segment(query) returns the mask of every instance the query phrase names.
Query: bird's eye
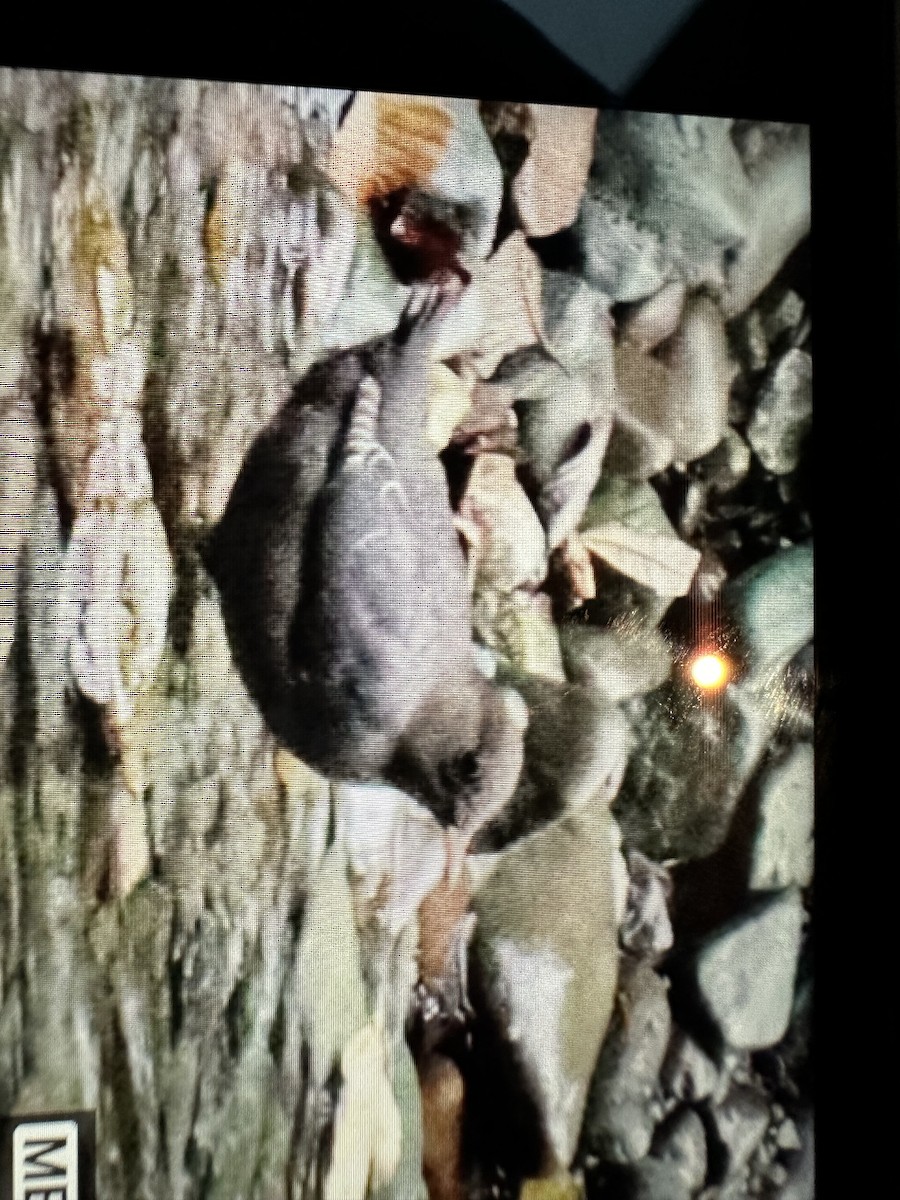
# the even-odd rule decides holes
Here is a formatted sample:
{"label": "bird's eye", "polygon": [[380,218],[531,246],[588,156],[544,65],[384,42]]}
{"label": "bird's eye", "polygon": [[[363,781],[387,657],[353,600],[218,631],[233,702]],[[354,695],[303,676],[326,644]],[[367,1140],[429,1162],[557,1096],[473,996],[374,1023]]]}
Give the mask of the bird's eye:
{"label": "bird's eye", "polygon": [[447,790],[452,792],[470,788],[480,780],[481,770],[480,758],[476,750],[470,750],[457,757],[440,765],[439,772],[441,783]]}
{"label": "bird's eye", "polygon": [[458,776],[461,782],[465,784],[470,784],[476,781],[480,773],[480,761],[477,752],[473,751],[468,751],[459,758],[457,768]]}

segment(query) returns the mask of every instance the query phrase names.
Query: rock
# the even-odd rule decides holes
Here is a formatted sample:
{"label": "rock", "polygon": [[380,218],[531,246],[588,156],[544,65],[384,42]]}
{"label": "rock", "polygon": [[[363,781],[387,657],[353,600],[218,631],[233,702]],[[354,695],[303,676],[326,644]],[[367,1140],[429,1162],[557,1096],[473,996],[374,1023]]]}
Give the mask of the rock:
{"label": "rock", "polygon": [[628,1200],[690,1200],[692,1193],[690,1188],[677,1170],[670,1162],[663,1162],[651,1157],[637,1164],[629,1173]]}
{"label": "rock", "polygon": [[767,771],[760,784],[760,809],[759,824],[753,846],[749,885],[752,890],[775,890],[795,884],[805,888],[812,880],[814,856],[813,832],[814,816],[814,753],[812,745],[801,743],[794,747],[785,761]]}
{"label": "rock", "polygon": [[[784,261],[808,231],[810,219],[809,134],[805,127],[775,123],[737,122],[722,118],[607,111],[598,128],[597,150],[577,228],[584,255],[586,278],[618,302],[639,302],[675,280],[692,289],[706,287],[720,298],[728,318],[741,314],[774,277]],[[746,157],[752,143],[752,166]]]}
{"label": "rock", "polygon": [[617,706],[600,692],[584,684],[560,682],[511,669],[507,664],[498,673],[498,684],[512,688],[522,696],[531,715],[525,731],[525,762],[513,797],[490,823],[476,834],[472,847],[479,852],[498,850],[511,841],[563,816],[595,803],[608,807],[619,790],[630,746],[628,724]]}
{"label": "rock", "polygon": [[747,664],[754,684],[763,685],[813,638],[813,554],[811,545],[797,545],[777,551],[740,575],[722,590],[725,607],[738,626],[747,648]]}
{"label": "rock", "polygon": [[690,1108],[682,1108],[674,1113],[657,1130],[653,1139],[651,1157],[667,1165],[691,1193],[700,1188],[706,1178],[707,1164],[706,1137],[703,1122],[698,1114]]}
{"label": "rock", "polygon": [[735,371],[730,355],[722,314],[715,302],[701,295],[686,301],[677,334],[665,345],[665,357],[644,354],[631,341],[620,341],[616,348],[616,370],[619,398],[616,424],[604,467],[632,478],[645,478],[666,469],[673,461],[688,462],[709,453],[726,434],[729,396]]}
{"label": "rock", "polygon": [[716,1088],[719,1077],[719,1069],[713,1061],[684,1030],[676,1027],[661,1072],[661,1081],[666,1094],[688,1102],[698,1101],[709,1097]]}
{"label": "rock", "polygon": [[793,348],[783,355],[759,391],[756,407],[747,430],[747,436],[751,446],[767,470],[778,475],[788,474],[798,466],[803,442],[811,427],[812,409],[812,359],[805,350]]}
{"label": "rock", "polygon": [[572,224],[576,219],[593,155],[597,113],[595,109],[547,104],[531,104],[533,131],[528,157],[512,184],[511,193],[520,223],[530,237],[547,237]]}
{"label": "rock", "polygon": [[672,651],[664,636],[650,622],[624,618],[607,628],[573,622],[563,623],[560,628],[560,639],[564,662],[570,678],[592,685],[615,702],[643,694],[662,685],[672,671]]}
{"label": "rock", "polygon": [[785,333],[793,333],[800,328],[805,314],[805,307],[802,299],[795,291],[788,289],[778,300],[761,318],[761,324],[764,335],[769,345],[774,345]]}
{"label": "rock", "polygon": [[791,1012],[804,914],[799,889],[791,888],[766,899],[727,924],[713,935],[700,950],[695,965],[697,985],[702,1003],[728,1045],[738,1049],[754,1050],[772,1046],[782,1038],[788,1027]]}
{"label": "rock", "polygon": [[746,225],[723,194],[743,174],[738,156],[729,139],[730,121],[717,118],[686,118],[669,115],[607,112],[599,126],[597,151],[582,208],[580,225],[587,278],[620,303],[645,298],[673,278],[694,286],[722,280],[725,250],[741,240]]}
{"label": "rock", "polygon": [[787,1179],[778,1200],[814,1200],[815,1182],[814,1126],[810,1116],[802,1122],[800,1131],[801,1148],[792,1158],[787,1167]]}
{"label": "rock", "polygon": [[622,851],[622,843],[621,830],[617,822],[611,817],[611,839],[613,847],[613,879],[614,907],[616,922],[621,934],[621,927],[627,912],[630,881],[627,864]]}
{"label": "rock", "polygon": [[624,961],[619,991],[620,1008],[603,1048],[591,1086],[584,1127],[584,1142],[587,1150],[606,1162],[635,1164],[649,1153],[655,1123],[649,1108],[670,1035],[671,1022],[666,983],[648,964]]}
{"label": "rock", "polygon": [[712,1109],[712,1119],[716,1134],[727,1151],[727,1181],[731,1182],[745,1171],[752,1155],[762,1140],[769,1122],[769,1109],[765,1102],[754,1089],[737,1086],[730,1091],[723,1102]]}
{"label": "rock", "polygon": [[626,910],[619,932],[620,942],[626,950],[644,957],[657,958],[672,947],[674,939],[668,912],[668,901],[671,894],[671,880],[667,871],[647,858],[638,851],[628,851],[627,860],[630,878]]}
{"label": "rock", "polygon": [[786,1118],[777,1129],[776,1138],[776,1144],[779,1149],[785,1151],[792,1151],[801,1149],[802,1143],[796,1125],[792,1119]]}
{"label": "rock", "polygon": [[744,776],[737,772],[733,747],[741,728],[741,714],[728,692],[714,705],[698,704],[695,688],[676,678],[634,703],[632,718],[633,749],[615,804],[615,814],[621,825],[625,842],[659,863],[670,858],[688,860],[712,854],[725,840]]}
{"label": "rock", "polygon": [[518,1060],[539,1109],[551,1156],[556,1167],[567,1168],[575,1150],[589,1083],[613,1007],[618,965],[612,878],[613,849],[607,803],[601,798],[544,830],[516,842],[502,854],[475,896],[476,925],[473,951],[480,967],[492,1015],[506,1034],[510,1054]]}

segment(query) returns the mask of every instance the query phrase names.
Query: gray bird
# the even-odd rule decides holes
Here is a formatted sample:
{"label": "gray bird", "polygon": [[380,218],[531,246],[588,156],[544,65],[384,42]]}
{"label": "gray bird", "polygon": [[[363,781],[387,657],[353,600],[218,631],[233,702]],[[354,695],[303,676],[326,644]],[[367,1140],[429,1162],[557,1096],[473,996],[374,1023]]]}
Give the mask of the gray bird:
{"label": "gray bird", "polygon": [[336,355],[310,369],[287,403],[252,445],[204,557],[220,592],[225,623],[236,664],[272,732],[290,750],[331,779],[383,781],[402,788],[426,806],[444,826],[460,830],[455,853],[461,857],[475,831],[501,809],[515,788],[523,758],[524,704],[513,691],[496,687],[479,672],[474,657],[465,562],[454,525],[444,469],[425,439],[425,403],[429,357],[443,322],[461,295],[461,283],[448,277],[443,284],[416,289],[394,334]]}

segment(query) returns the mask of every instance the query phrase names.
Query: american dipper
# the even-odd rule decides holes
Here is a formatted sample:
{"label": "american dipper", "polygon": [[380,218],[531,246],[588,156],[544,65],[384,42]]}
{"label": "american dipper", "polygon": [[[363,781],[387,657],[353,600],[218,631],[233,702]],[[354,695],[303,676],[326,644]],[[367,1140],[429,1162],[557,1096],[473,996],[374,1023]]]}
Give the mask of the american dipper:
{"label": "american dipper", "polygon": [[221,594],[223,616],[235,662],[271,731],[287,748],[331,779],[382,781],[401,787],[427,807],[444,826],[460,831],[449,839],[451,863],[460,864],[470,839],[510,798],[521,770],[526,709],[516,692],[496,687],[479,672],[474,657],[465,562],[454,524],[443,467],[425,438],[427,371],[437,334],[465,287],[457,275],[449,271],[427,285],[417,285],[393,334],[339,353],[311,368],[286,404],[253,443],[203,556]]}

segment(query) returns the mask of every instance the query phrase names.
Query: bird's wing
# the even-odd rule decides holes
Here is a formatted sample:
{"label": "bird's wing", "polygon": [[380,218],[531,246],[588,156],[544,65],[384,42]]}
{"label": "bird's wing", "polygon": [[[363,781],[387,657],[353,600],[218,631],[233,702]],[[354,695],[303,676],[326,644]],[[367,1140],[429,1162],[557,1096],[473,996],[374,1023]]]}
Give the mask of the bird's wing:
{"label": "bird's wing", "polygon": [[347,686],[380,709],[386,705],[393,715],[417,702],[421,673],[420,652],[433,633],[428,616],[434,609],[429,573],[422,570],[423,555],[418,517],[391,456],[381,447],[373,444],[368,449],[348,456],[329,485],[323,524],[323,574],[321,583],[322,631],[330,655],[329,674],[341,686]]}

